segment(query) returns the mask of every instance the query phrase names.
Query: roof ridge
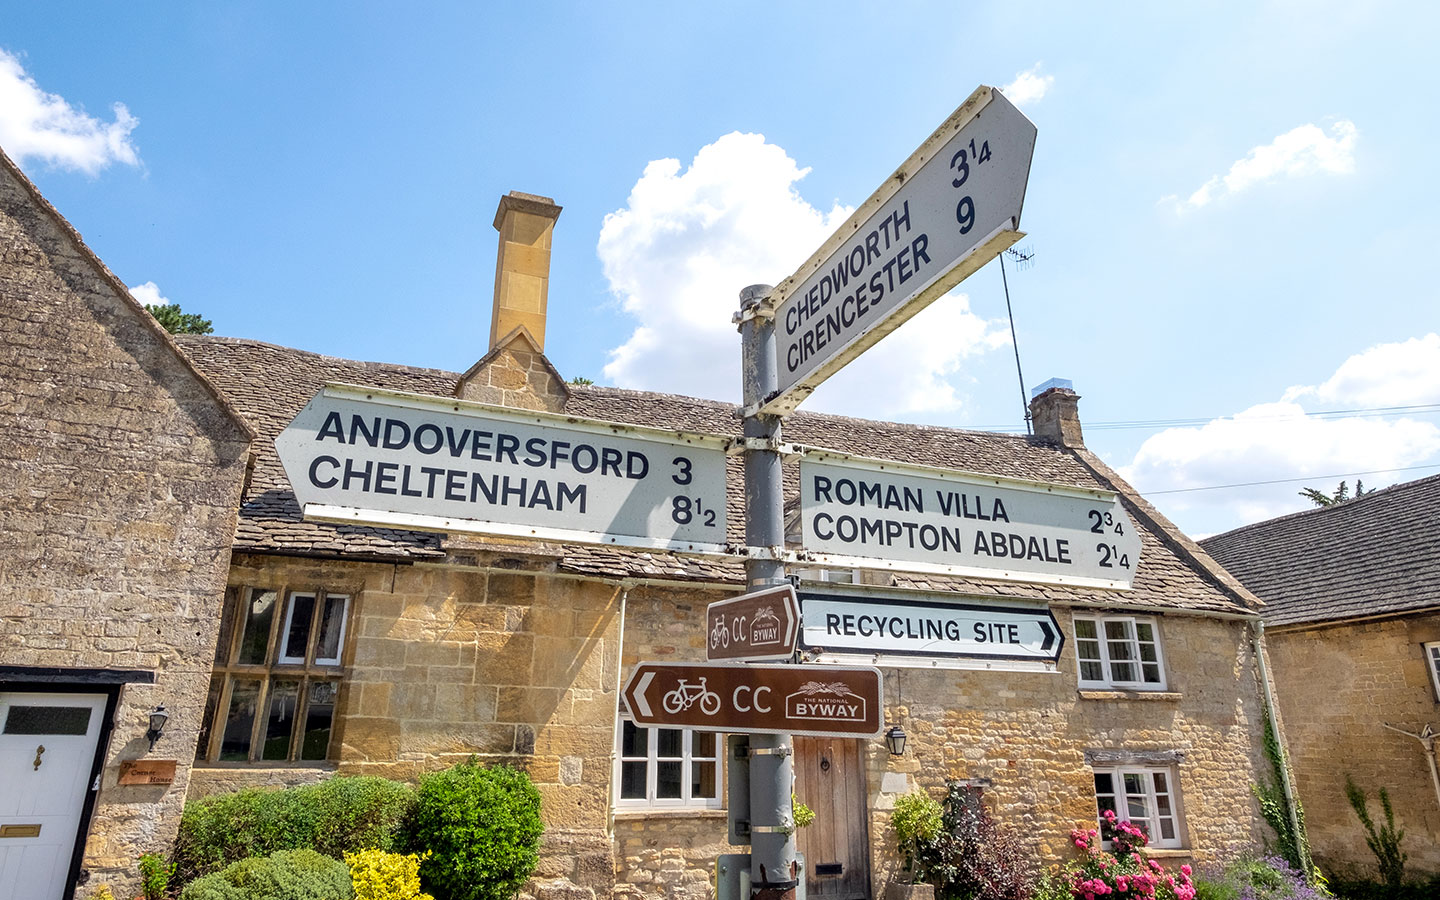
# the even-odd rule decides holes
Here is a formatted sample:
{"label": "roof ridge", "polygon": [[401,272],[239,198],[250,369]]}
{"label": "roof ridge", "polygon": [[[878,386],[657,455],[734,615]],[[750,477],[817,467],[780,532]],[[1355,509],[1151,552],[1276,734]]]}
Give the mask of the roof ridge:
{"label": "roof ridge", "polygon": [[440,368],[417,366],[401,363],[367,360],[359,360],[326,354],[255,339],[208,334],[204,335],[184,334],[175,336],[179,344],[191,343],[212,342],[236,345],[247,345],[293,353],[320,360],[368,367],[394,369],[454,378],[458,378],[460,373]]}
{"label": "roof ridge", "polygon": [[1363,495],[1330,505],[1309,508],[1244,525],[1204,538],[1201,544],[1294,520],[1303,517],[1311,517],[1353,508],[1357,504],[1369,502],[1373,496],[1377,501],[1402,490],[1407,490],[1431,481],[1440,481],[1440,474],[1404,482],[1401,482],[1367,492]]}

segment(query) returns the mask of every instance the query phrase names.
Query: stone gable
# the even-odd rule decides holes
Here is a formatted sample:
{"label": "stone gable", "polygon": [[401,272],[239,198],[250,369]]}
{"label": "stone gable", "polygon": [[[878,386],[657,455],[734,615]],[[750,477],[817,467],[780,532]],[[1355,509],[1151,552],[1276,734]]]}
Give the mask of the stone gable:
{"label": "stone gable", "polygon": [[[165,850],[177,825],[207,687],[215,633],[251,436],[248,428],[152,319],[10,162],[0,154],[0,624],[0,688],[15,690],[29,669],[110,671],[136,680],[120,690],[81,876],[113,880],[117,894],[132,885],[135,860],[142,852]],[[116,787],[119,763],[146,754],[147,713],[160,703],[171,713],[165,736],[148,758],[177,758],[177,779],[170,787]]]}

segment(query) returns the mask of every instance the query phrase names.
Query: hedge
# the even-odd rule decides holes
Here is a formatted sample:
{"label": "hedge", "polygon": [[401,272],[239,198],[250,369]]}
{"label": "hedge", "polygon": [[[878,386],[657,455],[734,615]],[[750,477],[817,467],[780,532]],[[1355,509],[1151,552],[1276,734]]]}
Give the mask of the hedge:
{"label": "hedge", "polygon": [[186,883],[249,857],[265,857],[277,851],[306,848],[337,860],[347,851],[373,848],[388,851],[401,849],[401,823],[413,807],[415,792],[410,785],[377,777],[336,777],[316,784],[284,789],[251,789],[190,801],[184,808],[174,852],[178,883]]}

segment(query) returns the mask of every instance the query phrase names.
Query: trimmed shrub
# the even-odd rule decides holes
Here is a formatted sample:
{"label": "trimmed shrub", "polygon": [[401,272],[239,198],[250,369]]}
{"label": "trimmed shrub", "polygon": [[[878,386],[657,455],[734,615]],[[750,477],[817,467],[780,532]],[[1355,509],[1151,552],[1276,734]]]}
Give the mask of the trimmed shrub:
{"label": "trimmed shrub", "polygon": [[376,850],[365,850],[358,853],[344,855],[349,869],[356,900],[433,900],[431,895],[420,892],[419,865],[424,857],[414,854],[403,855]]}
{"label": "trimmed shrub", "polygon": [[472,761],[423,777],[408,826],[410,848],[431,853],[419,866],[425,888],[448,900],[507,900],[515,895],[537,866],[539,841],[542,831],[539,794],[526,773],[504,766],[481,768]]}
{"label": "trimmed shrub", "polygon": [[174,851],[178,883],[188,882],[245,858],[266,856],[278,850],[310,849],[339,860],[345,852],[375,847],[387,851],[398,849],[402,824],[414,801],[414,790],[409,785],[376,777],[337,777],[312,785],[277,790],[249,789],[202,799],[185,804]]}
{"label": "trimmed shrub", "polygon": [[181,892],[181,900],[351,900],[354,895],[351,885],[350,871],[346,865],[312,850],[277,851],[266,857],[253,857],[233,863],[219,872],[210,874],[191,883]]}

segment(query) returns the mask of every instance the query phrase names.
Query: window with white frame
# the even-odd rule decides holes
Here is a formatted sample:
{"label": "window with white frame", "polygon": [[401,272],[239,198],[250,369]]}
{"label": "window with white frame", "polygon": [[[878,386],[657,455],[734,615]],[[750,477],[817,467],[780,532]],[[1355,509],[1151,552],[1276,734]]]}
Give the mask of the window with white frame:
{"label": "window with white frame", "polygon": [[1097,812],[1102,837],[1108,846],[1110,835],[1105,816],[1106,811],[1114,812],[1118,821],[1128,821],[1147,835],[1148,846],[1156,848],[1177,848],[1182,846],[1178,808],[1178,791],[1173,772],[1169,767],[1094,768],[1094,777]]}
{"label": "window with white frame", "polygon": [[1440,642],[1430,642],[1422,645],[1428,667],[1432,680],[1432,686],[1436,693],[1437,700],[1440,700]]}
{"label": "window with white frame", "polygon": [[1092,616],[1076,615],[1073,624],[1080,683],[1081,687],[1122,688],[1140,690],[1165,690],[1166,684],[1160,642],[1156,623],[1153,619],[1122,616]]}
{"label": "window with white frame", "polygon": [[655,808],[678,807],[719,808],[724,741],[721,733],[684,728],[639,727],[628,719],[623,719],[619,737],[618,769],[616,777],[616,808]]}

